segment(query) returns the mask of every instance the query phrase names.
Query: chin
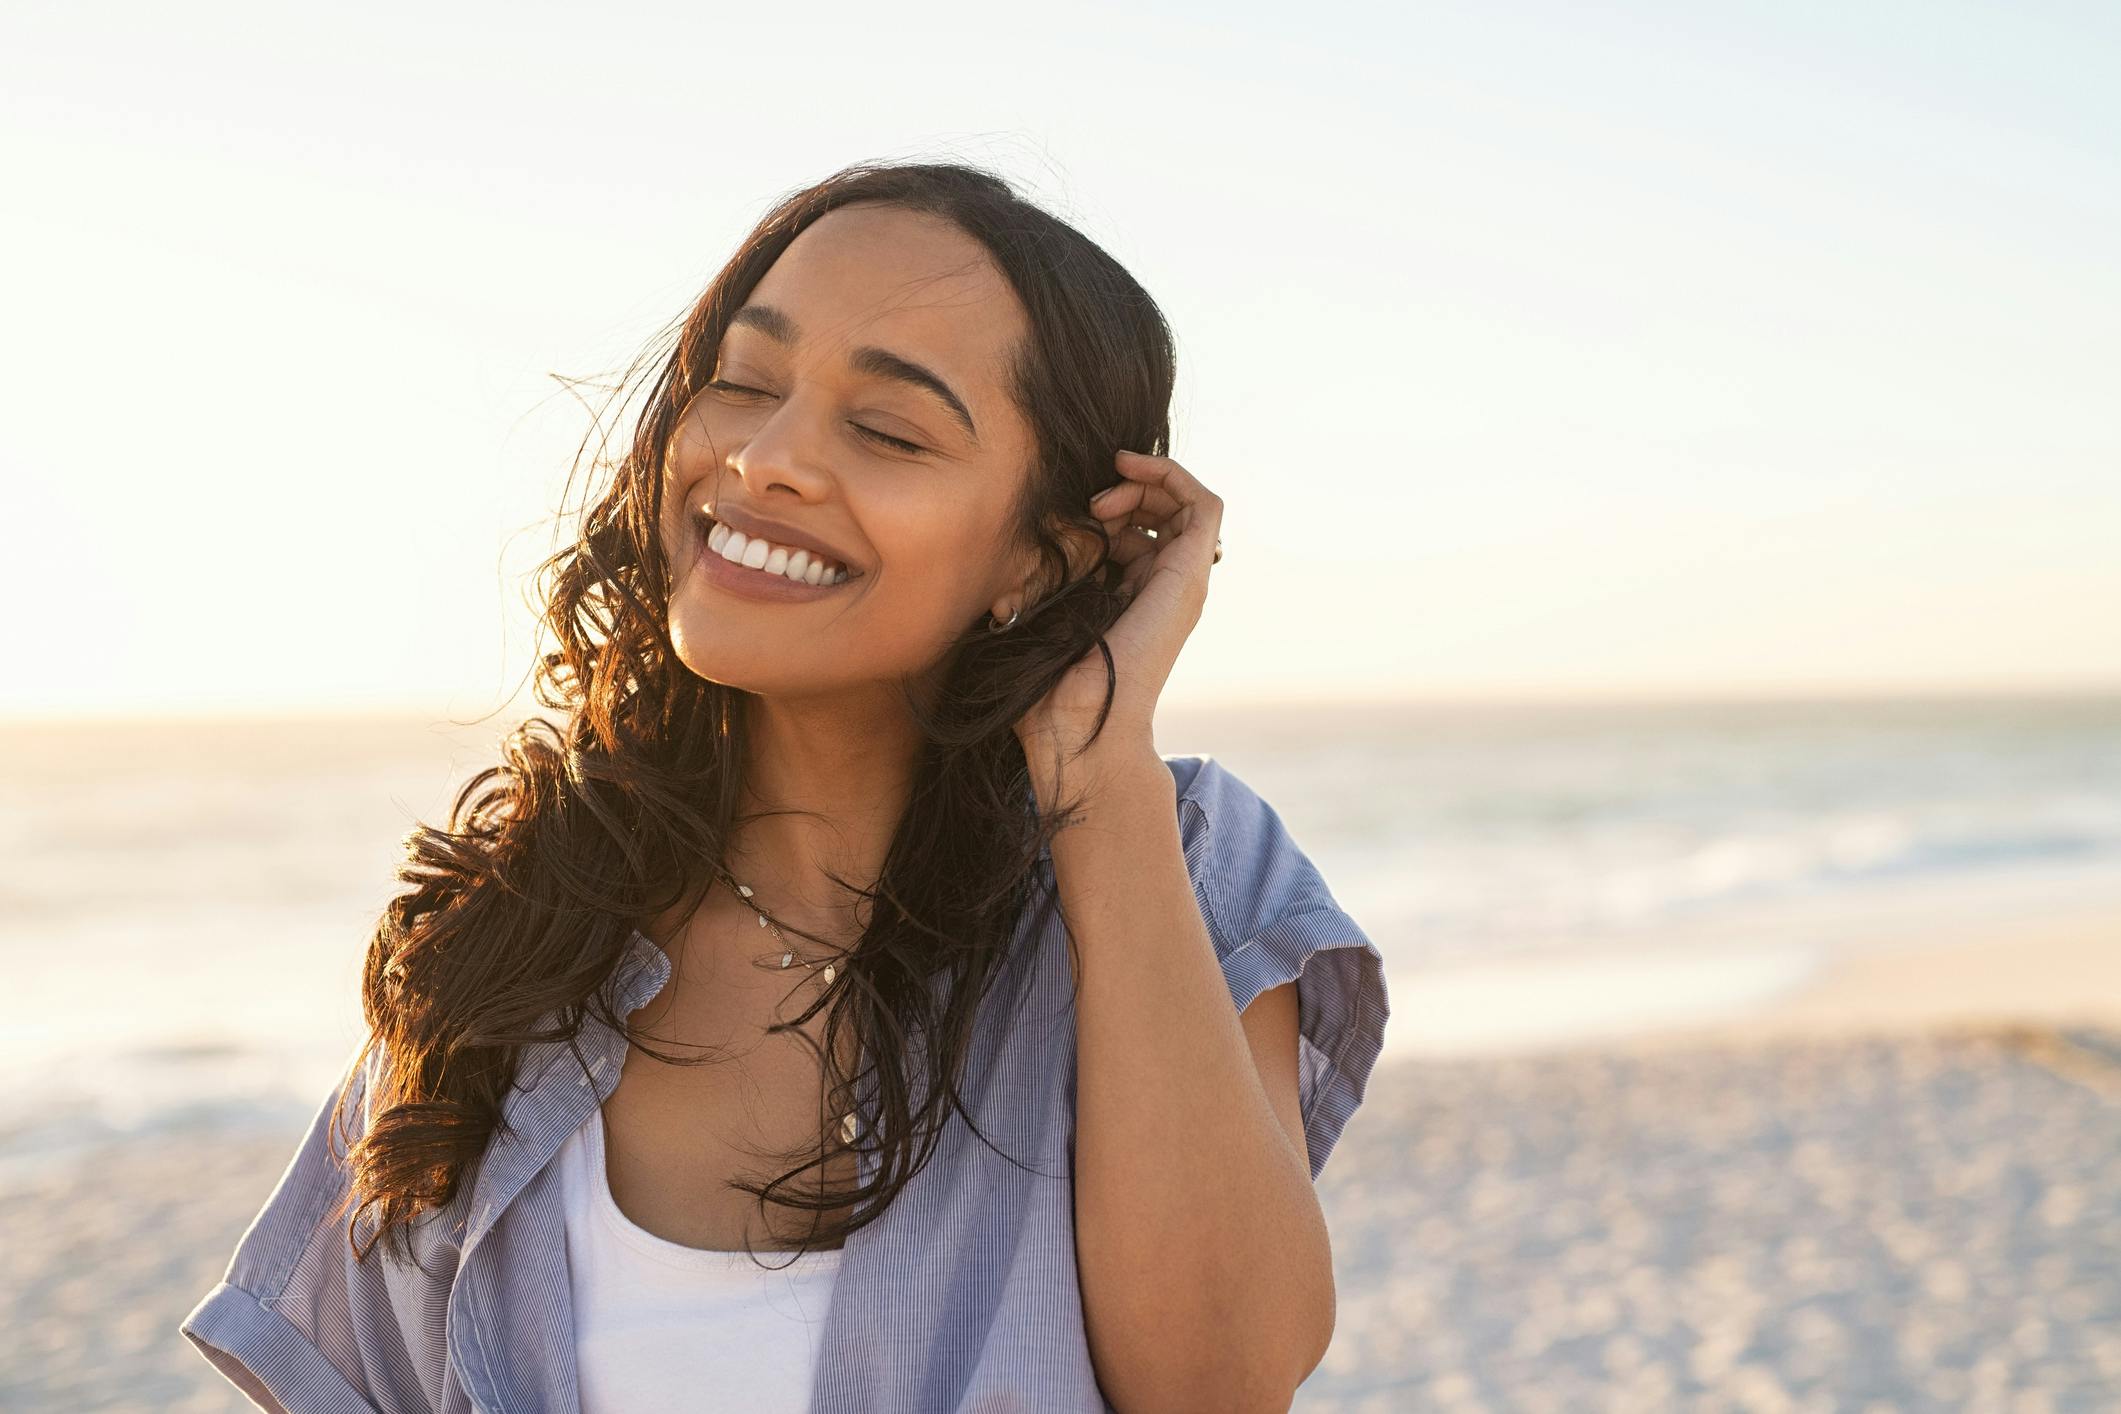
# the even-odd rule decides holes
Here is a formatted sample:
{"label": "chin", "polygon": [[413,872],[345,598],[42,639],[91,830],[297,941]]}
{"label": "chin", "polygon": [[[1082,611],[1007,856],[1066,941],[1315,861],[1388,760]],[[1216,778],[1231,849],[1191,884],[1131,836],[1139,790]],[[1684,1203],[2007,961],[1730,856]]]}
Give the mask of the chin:
{"label": "chin", "polygon": [[753,634],[741,630],[734,633],[727,619],[673,614],[669,630],[678,663],[697,678],[761,697],[789,698],[844,691],[850,684],[807,655],[795,658],[779,644],[752,641]]}

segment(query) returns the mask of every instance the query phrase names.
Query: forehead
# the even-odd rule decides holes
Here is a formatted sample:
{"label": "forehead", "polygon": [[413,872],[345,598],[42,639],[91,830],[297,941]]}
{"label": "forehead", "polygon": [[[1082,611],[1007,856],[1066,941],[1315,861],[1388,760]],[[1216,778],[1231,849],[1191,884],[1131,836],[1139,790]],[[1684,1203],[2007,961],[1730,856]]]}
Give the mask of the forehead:
{"label": "forehead", "polygon": [[[795,326],[804,360],[833,361],[858,344],[878,345],[937,370],[976,403],[996,397],[1011,354],[1028,334],[1028,322],[1019,300],[982,245],[943,218],[883,206],[853,206],[831,211],[804,230],[759,281],[745,303],[773,306]],[[731,329],[729,341],[771,342],[758,329]]]}

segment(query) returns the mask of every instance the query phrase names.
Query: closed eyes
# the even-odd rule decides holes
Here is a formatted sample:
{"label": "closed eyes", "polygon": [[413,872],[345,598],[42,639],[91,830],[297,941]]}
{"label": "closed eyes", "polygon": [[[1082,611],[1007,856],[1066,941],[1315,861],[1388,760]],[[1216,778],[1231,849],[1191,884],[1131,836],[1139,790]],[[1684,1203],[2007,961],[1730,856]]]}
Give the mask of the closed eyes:
{"label": "closed eyes", "polygon": [[[850,423],[856,431],[877,442],[903,453],[916,454],[927,450],[920,445],[882,432],[858,423]],[[708,388],[727,393],[754,396],[770,396],[759,390],[721,380],[711,380],[704,385]]]}

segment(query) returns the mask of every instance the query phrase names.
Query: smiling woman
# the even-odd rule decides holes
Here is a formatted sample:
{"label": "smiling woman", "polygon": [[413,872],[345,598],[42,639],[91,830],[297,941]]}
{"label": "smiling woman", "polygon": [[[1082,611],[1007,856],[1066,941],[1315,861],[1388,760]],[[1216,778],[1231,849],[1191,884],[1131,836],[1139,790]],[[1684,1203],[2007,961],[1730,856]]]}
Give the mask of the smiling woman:
{"label": "smiling woman", "polygon": [[626,455],[588,505],[575,543],[547,562],[539,698],[564,720],[530,719],[459,796],[447,827],[417,829],[362,974],[369,1036],[184,1336],[266,1409],[636,1411],[688,1399],[748,1410],[1284,1409],[1333,1330],[1332,1254],[1312,1184],[1361,1098],[1387,1019],[1381,957],[1262,799],[1212,759],[1156,753],[1154,703],[1204,604],[1223,505],[1167,448],[1173,343],[1156,303],[1103,250],[989,173],[952,164],[859,164],[795,194],[770,211],[673,330]]}

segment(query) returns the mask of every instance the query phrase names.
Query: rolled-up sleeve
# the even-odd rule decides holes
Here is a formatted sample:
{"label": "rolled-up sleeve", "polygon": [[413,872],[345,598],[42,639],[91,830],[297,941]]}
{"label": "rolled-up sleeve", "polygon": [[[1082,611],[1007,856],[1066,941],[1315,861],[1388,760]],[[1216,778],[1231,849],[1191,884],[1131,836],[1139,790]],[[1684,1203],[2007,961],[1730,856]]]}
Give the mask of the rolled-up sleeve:
{"label": "rolled-up sleeve", "polygon": [[[405,1355],[391,1328],[386,1297],[382,1312],[354,1310],[355,1302],[372,1302],[381,1289],[369,1272],[348,1280],[352,1265],[343,1217],[338,1210],[349,1186],[343,1158],[347,1146],[364,1128],[367,1070],[351,1068],[347,1080],[324,1098],[304,1138],[264,1206],[241,1237],[225,1275],[180,1323],[178,1332],[258,1408],[290,1414],[387,1414],[403,1400],[379,1401],[366,1376],[379,1360],[403,1369]],[[330,1131],[340,1092],[353,1086],[336,1146]]]}
{"label": "rolled-up sleeve", "polygon": [[1291,981],[1298,981],[1300,1101],[1312,1178],[1318,1177],[1344,1129],[1363,1099],[1368,1079],[1383,1049],[1389,1002],[1382,953],[1334,898],[1317,868],[1293,839],[1277,811],[1211,756],[1200,760],[1180,789],[1181,831],[1196,893],[1235,1006],[1240,1013],[1261,993]]}
{"label": "rolled-up sleeve", "polygon": [[256,1294],[224,1281],[211,1290],[180,1326],[181,1332],[223,1376],[262,1409],[278,1414],[374,1414],[376,1407],[326,1358],[312,1339],[285,1317],[267,1307]]}

